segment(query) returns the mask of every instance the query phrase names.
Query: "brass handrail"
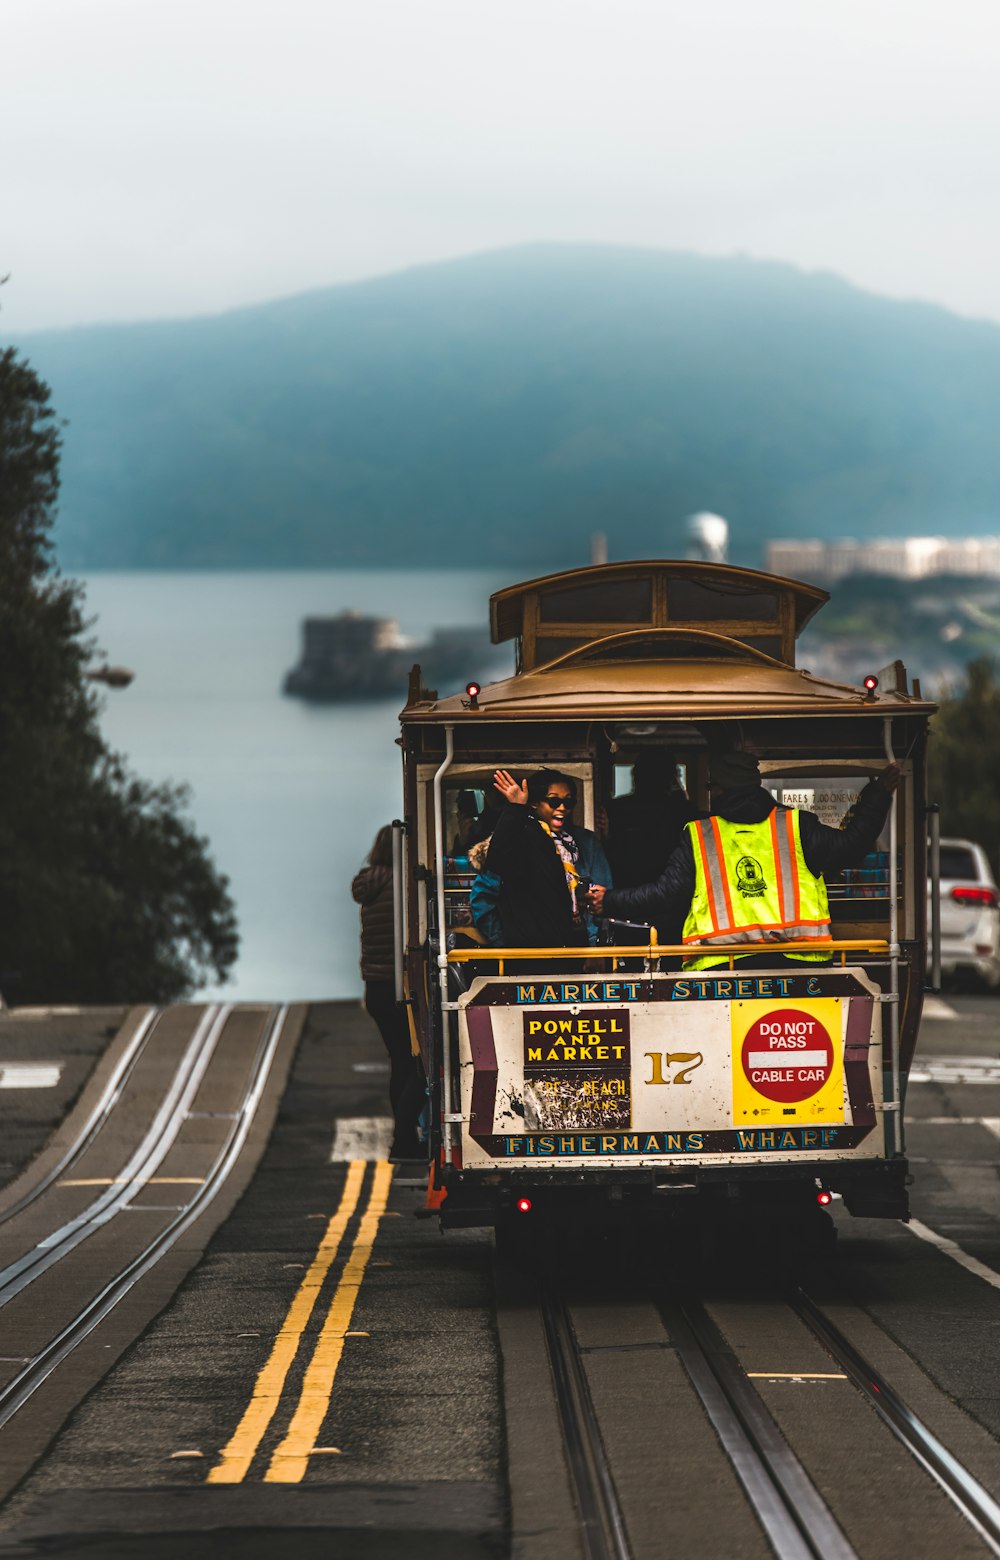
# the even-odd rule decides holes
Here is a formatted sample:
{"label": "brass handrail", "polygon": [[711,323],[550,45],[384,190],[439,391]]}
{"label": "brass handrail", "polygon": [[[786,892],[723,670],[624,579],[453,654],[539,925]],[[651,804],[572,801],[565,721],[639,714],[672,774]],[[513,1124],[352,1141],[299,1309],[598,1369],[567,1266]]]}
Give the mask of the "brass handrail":
{"label": "brass handrail", "polygon": [[839,939],[817,945],[815,938],[764,944],[662,944],[653,940],[648,943],[623,945],[595,945],[566,947],[502,948],[480,947],[450,950],[447,955],[448,963],[498,962],[502,975],[504,962],[510,960],[563,960],[578,961],[600,959],[643,958],[655,961],[665,956],[692,959],[717,954],[729,960],[731,967],[738,958],[772,952],[778,957],[790,952],[806,952],[815,954],[819,951],[841,954],[841,964],[846,964],[847,952],[862,952],[879,956],[889,956],[889,943],[884,940],[860,939]]}

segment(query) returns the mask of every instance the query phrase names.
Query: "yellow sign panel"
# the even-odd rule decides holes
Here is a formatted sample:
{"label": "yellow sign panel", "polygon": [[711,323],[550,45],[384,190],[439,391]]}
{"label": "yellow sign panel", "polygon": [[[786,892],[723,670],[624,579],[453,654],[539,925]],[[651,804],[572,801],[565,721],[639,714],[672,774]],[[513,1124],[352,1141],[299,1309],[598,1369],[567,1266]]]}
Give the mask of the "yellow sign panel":
{"label": "yellow sign panel", "polygon": [[731,1004],[733,1103],[734,1125],[794,1125],[802,1123],[843,1124],[844,1112],[842,999],[837,997],[736,1001]]}

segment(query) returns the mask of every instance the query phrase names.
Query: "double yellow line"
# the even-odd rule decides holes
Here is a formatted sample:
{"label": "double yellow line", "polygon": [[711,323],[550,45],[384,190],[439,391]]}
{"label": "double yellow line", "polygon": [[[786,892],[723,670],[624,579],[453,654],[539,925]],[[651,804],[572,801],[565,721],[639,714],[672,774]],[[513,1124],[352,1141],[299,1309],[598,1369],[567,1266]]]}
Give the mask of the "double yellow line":
{"label": "double yellow line", "polygon": [[[273,1453],[264,1478],[265,1482],[299,1482],[303,1478],[328,1408],[346,1337],[391,1186],[392,1166],[381,1160],[376,1164],[370,1194],[352,1247],[305,1374],[299,1400],[287,1432]],[[340,1203],[327,1227],[314,1258],[297,1291],[265,1365],[259,1373],[251,1399],[238,1427],[206,1481],[216,1485],[243,1482],[281,1400],[289,1370],[297,1355],[303,1333],[359,1203],[366,1167],[365,1161],[351,1161]]]}

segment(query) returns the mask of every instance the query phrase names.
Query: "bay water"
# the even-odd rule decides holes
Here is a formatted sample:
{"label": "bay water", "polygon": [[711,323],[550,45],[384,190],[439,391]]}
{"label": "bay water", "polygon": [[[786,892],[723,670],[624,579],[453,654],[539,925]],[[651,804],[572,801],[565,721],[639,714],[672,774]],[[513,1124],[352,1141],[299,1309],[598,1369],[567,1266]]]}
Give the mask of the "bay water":
{"label": "bay water", "polygon": [[[229,879],[241,926],[240,960],[225,986],[198,994],[230,1000],[302,1001],[349,997],[362,991],[358,960],[358,910],[350,895],[351,880],[366,858],[378,827],[403,812],[398,717],[406,692],[378,702],[314,705],[281,695],[282,676],[298,659],[302,618],[353,609],[398,620],[402,632],[419,644],[436,627],[486,625],[489,593],[528,575],[509,570],[501,576],[480,571],[103,572],[84,578],[88,611],[102,658],[136,673],[131,687],[107,692],[101,721],[105,737],[145,780],[185,782],[190,788],[188,818],[208,841],[213,860]],[[484,678],[484,668],[471,665],[462,681]]]}

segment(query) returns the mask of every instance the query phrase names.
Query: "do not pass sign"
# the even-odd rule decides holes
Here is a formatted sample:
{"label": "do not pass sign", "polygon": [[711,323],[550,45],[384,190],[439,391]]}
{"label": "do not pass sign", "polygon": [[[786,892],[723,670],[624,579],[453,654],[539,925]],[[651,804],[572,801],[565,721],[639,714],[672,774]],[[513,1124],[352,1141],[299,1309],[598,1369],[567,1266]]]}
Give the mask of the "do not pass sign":
{"label": "do not pass sign", "polygon": [[805,1100],[818,1093],[830,1078],[834,1063],[834,1049],[829,1031],[818,1017],[804,1010],[792,1008],[772,1009],[755,1021],[746,1032],[742,1047],[742,1064],[746,1077],[756,1092],[776,1102],[791,1104]]}

